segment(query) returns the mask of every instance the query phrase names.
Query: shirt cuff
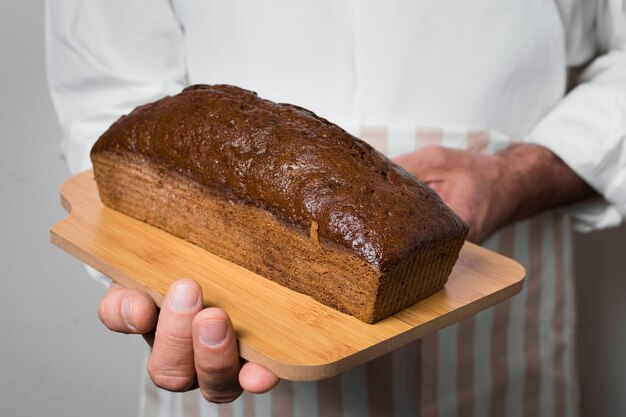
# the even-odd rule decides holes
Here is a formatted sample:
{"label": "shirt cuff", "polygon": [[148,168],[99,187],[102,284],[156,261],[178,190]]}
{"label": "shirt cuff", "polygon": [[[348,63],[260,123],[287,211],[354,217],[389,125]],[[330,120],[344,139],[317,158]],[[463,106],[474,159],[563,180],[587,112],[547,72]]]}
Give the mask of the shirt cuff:
{"label": "shirt cuff", "polygon": [[626,148],[626,91],[598,85],[584,84],[574,90],[530,132],[524,141],[546,147],[556,154],[579,176],[599,193],[605,200],[598,199],[570,206],[565,209],[575,219],[575,229],[586,231],[616,226],[626,217]]}

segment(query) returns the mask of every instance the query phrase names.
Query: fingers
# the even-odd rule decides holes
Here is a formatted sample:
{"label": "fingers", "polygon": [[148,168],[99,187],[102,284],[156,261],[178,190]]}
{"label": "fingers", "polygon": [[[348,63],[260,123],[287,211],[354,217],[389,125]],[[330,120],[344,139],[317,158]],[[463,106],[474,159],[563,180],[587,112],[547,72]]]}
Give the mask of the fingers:
{"label": "fingers", "polygon": [[153,349],[148,362],[148,372],[155,385],[166,390],[178,392],[188,390],[194,387],[196,383],[196,372],[194,364],[194,357],[192,331],[192,323],[194,318],[202,309],[202,289],[192,280],[184,279],[175,282],[170,288],[163,302],[161,309],[154,339]]}
{"label": "fingers", "polygon": [[239,381],[240,362],[235,334],[232,324],[227,314],[219,308],[207,308],[199,313],[193,321],[193,332],[194,354],[198,383],[203,396],[209,401],[216,403],[231,402],[239,396],[242,391]]}
{"label": "fingers", "polygon": [[274,388],[279,383],[279,378],[270,371],[261,365],[253,363],[247,362],[242,367],[239,376],[239,382],[243,389],[254,394],[259,394],[267,392]]}
{"label": "fingers", "polygon": [[245,363],[242,368],[239,356],[235,332],[229,317],[224,311],[218,308],[203,309],[201,288],[193,281],[184,279],[174,283],[167,293],[159,315],[153,300],[144,292],[125,288],[113,283],[101,301],[98,312],[103,323],[111,330],[128,333],[142,333],[154,343],[148,363],[148,372],[155,386],[171,391],[186,391],[199,386],[204,397],[211,402],[220,403],[231,402],[239,396],[244,388],[253,393],[262,393],[271,390],[279,381],[278,377],[262,366],[254,363]]}
{"label": "fingers", "polygon": [[106,327],[113,331],[127,333],[143,334],[152,330],[157,322],[157,308],[150,296],[143,291],[125,288],[116,283],[112,283],[100,303],[98,309],[99,318]]}

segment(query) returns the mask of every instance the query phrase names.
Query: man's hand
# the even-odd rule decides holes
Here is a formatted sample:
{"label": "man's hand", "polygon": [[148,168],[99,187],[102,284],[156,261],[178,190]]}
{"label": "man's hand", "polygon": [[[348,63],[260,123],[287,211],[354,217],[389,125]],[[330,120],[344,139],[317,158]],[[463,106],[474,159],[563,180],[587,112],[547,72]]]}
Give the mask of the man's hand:
{"label": "man's hand", "polygon": [[528,217],[546,210],[574,202],[593,195],[594,191],[551,151],[538,145],[523,144],[511,147],[492,156],[475,152],[462,151],[436,146],[430,146],[396,158],[395,162],[435,190],[440,196],[470,227],[468,240],[479,243],[505,224]]}
{"label": "man's hand", "polygon": [[110,330],[126,333],[142,334],[153,348],[148,363],[148,372],[155,385],[166,390],[178,392],[191,390],[199,387],[204,397],[210,402],[221,403],[233,401],[245,390],[254,393],[262,393],[271,390],[280,380],[262,365],[247,362],[242,365],[238,353],[235,333],[228,315],[219,308],[202,308],[202,289],[193,280],[181,279],[171,286],[163,302],[160,313],[150,297],[142,291],[127,289],[113,282],[101,302],[98,311],[100,319]]}
{"label": "man's hand", "polygon": [[502,169],[498,160],[490,156],[477,153],[472,153],[445,148],[438,146],[430,146],[396,158],[395,162],[436,191],[446,204],[460,216],[470,227],[468,239],[475,242],[481,242],[493,231],[504,223],[516,202],[505,193],[502,177]]}

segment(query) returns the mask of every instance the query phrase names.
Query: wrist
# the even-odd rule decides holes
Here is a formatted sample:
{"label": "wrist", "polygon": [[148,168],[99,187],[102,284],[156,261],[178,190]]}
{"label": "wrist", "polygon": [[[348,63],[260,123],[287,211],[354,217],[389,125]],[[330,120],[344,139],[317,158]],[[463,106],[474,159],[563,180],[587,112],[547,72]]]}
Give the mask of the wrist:
{"label": "wrist", "polygon": [[543,146],[531,144],[520,144],[508,148],[494,155],[495,160],[499,167],[501,175],[501,191],[509,205],[507,223],[527,218],[539,213],[575,202],[594,195],[594,190],[579,177],[555,154]]}

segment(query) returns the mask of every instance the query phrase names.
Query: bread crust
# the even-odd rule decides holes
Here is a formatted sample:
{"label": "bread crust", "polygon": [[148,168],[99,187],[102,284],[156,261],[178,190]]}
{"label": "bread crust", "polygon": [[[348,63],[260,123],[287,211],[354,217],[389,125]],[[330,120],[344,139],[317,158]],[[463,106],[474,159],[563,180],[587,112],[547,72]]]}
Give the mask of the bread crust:
{"label": "bread crust", "polygon": [[299,107],[260,100],[254,93],[231,86],[195,86],[174,97],[169,97],[137,109],[114,124],[98,141],[92,150],[95,175],[102,201],[107,206],[158,227],[268,278],[368,323],[373,323],[408,306],[440,289],[445,283],[467,234],[467,226],[428,188],[366,144],[329,122]]}

